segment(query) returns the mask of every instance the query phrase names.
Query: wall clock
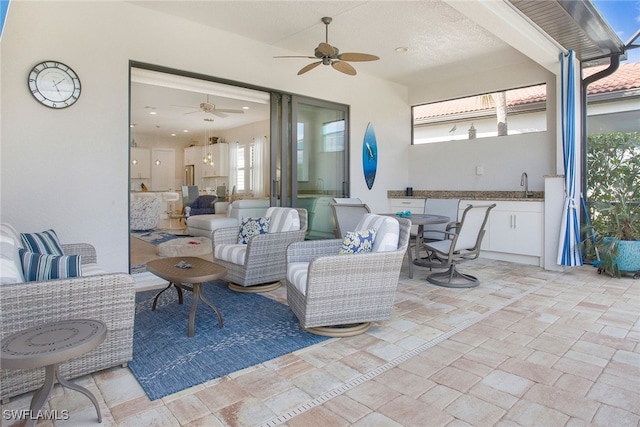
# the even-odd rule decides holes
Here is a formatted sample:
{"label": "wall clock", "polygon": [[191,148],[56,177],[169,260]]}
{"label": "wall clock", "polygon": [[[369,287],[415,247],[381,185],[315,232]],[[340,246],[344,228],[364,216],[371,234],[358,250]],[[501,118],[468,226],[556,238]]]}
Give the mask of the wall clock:
{"label": "wall clock", "polygon": [[79,77],[69,66],[57,61],[45,61],[35,65],[30,72],[28,78],[29,89],[36,100],[45,106],[56,109],[66,108],[74,104],[79,98],[81,91],[81,85]]}

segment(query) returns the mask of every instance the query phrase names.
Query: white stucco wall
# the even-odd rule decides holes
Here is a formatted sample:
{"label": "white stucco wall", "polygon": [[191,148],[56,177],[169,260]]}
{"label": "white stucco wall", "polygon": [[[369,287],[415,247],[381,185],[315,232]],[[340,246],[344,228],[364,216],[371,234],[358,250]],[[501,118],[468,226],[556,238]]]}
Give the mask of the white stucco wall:
{"label": "white stucco wall", "polygon": [[[129,61],[134,60],[282,90],[351,105],[351,136],[353,155],[350,160],[352,194],[363,199],[375,211],[387,211],[387,189],[405,187],[408,181],[407,160],[410,137],[410,112],[406,88],[369,77],[364,72],[353,78],[323,67],[308,75],[296,77],[296,66],[287,61],[275,61],[272,56],[290,53],[247,39],[121,2],[11,2],[0,48],[1,52],[1,221],[12,223],[19,231],[37,231],[54,228],[63,242],[89,241],[96,246],[100,263],[109,271],[128,271],[128,208],[129,194],[128,169],[128,109]],[[82,94],[75,106],[62,110],[54,110],[38,105],[27,89],[26,77],[35,63],[49,59],[63,61],[79,74],[82,84]],[[362,176],[360,146],[368,121],[375,125],[381,162],[374,187],[369,192]]]}
{"label": "white stucco wall", "polygon": [[[462,140],[440,143],[415,145],[409,148],[409,183],[414,189],[429,190],[502,190],[506,191],[521,190],[520,179],[522,173],[527,172],[529,179],[529,190],[541,192],[544,188],[544,176],[556,174],[556,108],[554,102],[547,102],[547,131],[536,133],[477,139],[472,141]],[[514,63],[507,69],[498,69],[485,73],[475,73],[469,78],[435,82],[427,87],[411,90],[409,103],[415,105],[507,89],[543,82],[547,83],[547,99],[552,100],[556,99],[556,76],[544,68],[523,56],[520,62]],[[484,175],[476,175],[477,166],[483,166]]]}

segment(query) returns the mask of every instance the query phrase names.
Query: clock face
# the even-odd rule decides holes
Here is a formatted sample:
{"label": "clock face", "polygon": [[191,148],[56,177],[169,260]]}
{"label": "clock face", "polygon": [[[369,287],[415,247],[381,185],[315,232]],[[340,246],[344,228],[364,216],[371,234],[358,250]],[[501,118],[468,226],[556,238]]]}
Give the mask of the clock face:
{"label": "clock face", "polygon": [[81,86],[79,78],[75,72],[65,64],[55,61],[45,61],[34,66],[29,75],[28,80],[29,89],[36,100],[48,107],[58,109],[69,107],[77,101],[80,95],[81,90]]}

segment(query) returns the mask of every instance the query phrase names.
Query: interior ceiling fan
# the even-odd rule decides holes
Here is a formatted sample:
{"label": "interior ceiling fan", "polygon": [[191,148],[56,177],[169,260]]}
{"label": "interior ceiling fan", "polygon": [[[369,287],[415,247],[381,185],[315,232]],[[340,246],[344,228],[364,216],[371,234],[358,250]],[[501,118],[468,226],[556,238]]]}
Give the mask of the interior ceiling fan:
{"label": "interior ceiling fan", "polygon": [[209,98],[207,94],[207,101],[202,103],[198,106],[181,106],[181,107],[198,109],[198,111],[194,111],[185,113],[186,114],[191,114],[196,113],[203,112],[215,115],[222,118],[228,117],[227,113],[242,114],[245,112],[243,110],[233,109],[226,109],[216,108],[215,104],[209,102]]}
{"label": "interior ceiling fan", "polygon": [[299,70],[298,75],[303,74],[315,68],[321,64],[326,65],[330,65],[336,70],[349,75],[356,75],[357,73],[354,67],[347,62],[375,61],[381,59],[377,56],[363,53],[348,52],[340,54],[338,48],[333,46],[328,43],[328,26],[332,21],[332,17],[323,17],[322,21],[325,25],[325,42],[321,42],[315,49],[314,56],[277,56],[274,58],[300,58],[319,59],[321,60],[308,65]]}

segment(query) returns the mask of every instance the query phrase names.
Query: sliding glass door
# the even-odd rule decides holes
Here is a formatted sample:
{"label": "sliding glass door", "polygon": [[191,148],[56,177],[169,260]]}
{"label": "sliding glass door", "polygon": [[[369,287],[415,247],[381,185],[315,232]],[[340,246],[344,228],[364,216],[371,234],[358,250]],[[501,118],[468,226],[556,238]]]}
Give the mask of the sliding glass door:
{"label": "sliding glass door", "polygon": [[328,205],[333,197],[349,197],[348,166],[348,106],[314,99],[288,95],[272,94],[272,139],[279,142],[272,145],[272,205],[301,207],[307,209],[309,216],[307,239],[333,238],[332,211]]}

